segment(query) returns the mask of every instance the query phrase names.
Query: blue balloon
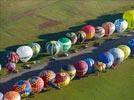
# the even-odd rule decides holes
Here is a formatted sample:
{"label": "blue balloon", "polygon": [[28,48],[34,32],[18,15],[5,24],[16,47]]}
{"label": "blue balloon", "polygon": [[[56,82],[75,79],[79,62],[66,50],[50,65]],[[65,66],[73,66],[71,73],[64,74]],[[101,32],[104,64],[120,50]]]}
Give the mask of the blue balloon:
{"label": "blue balloon", "polygon": [[94,66],[95,61],[91,58],[90,57],[83,60],[88,64],[88,73],[90,74],[94,72],[95,70],[93,64]]}
{"label": "blue balloon", "polygon": [[129,46],[131,50],[131,54],[134,55],[134,39],[132,39],[128,41],[128,46]]}
{"label": "blue balloon", "polygon": [[4,93],[0,92],[0,100],[3,100],[3,94]]}
{"label": "blue balloon", "polygon": [[106,67],[109,68],[113,65],[114,60],[114,56],[109,52],[104,52],[106,53],[103,53],[98,56],[98,60],[106,64]]}

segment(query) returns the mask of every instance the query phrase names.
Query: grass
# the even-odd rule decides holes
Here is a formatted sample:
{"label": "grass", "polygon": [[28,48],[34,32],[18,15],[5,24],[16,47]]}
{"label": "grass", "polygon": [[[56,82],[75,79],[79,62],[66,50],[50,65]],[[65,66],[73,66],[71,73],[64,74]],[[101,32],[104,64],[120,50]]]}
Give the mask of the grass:
{"label": "grass", "polygon": [[[0,3],[1,7],[0,8],[0,63],[4,65],[3,59],[7,52],[16,50],[18,46],[25,44],[29,44],[33,42],[38,42],[43,48],[42,52],[37,59],[41,60],[41,63],[47,63],[50,56],[47,56],[44,49],[46,41],[55,40],[59,38],[64,36],[65,33],[75,31],[73,32],[80,30],[81,27],[86,24],[91,24],[95,26],[100,25],[106,21],[113,21],[118,18],[121,18],[122,14],[125,10],[132,9],[134,8],[133,4],[134,1],[130,0],[76,0],[37,0],[1,0]],[[107,73],[105,73],[98,77],[96,76],[85,78],[79,81],[75,80],[66,88],[59,91],[53,90],[49,92],[39,94],[36,98],[28,98],[28,100],[41,100],[42,98],[47,99],[64,100],[62,99],[69,100],[90,100],[88,99],[95,100],[104,100],[106,99],[111,100],[115,99],[122,100],[132,100],[133,97],[132,92],[134,90],[132,86],[133,81],[133,59],[128,59],[120,65],[119,69],[115,70],[111,70]],[[42,24],[52,22],[50,21],[55,21],[59,23],[55,25],[50,25],[49,27],[45,27],[41,29],[38,27]],[[4,67],[0,73],[0,77],[6,77],[9,75]],[[22,63],[18,63],[17,67],[20,71],[25,70]],[[82,45],[76,45],[71,49],[80,49]],[[94,41],[90,41],[90,46],[94,45]],[[104,37],[101,41],[105,41]],[[28,63],[30,63],[34,60],[32,60]],[[31,66],[36,66],[35,64]],[[100,42],[99,40],[96,41]]]}

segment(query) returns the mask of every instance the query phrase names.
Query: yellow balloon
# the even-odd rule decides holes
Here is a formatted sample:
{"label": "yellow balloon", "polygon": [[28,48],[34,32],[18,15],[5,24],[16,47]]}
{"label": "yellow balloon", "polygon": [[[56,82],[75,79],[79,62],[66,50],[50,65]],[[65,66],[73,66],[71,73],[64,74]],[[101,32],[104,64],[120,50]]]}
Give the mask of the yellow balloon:
{"label": "yellow balloon", "polygon": [[128,29],[134,29],[134,10],[129,10],[125,12],[123,16],[123,19],[127,21],[128,23]]}
{"label": "yellow balloon", "polygon": [[129,54],[130,56],[131,50],[127,45],[120,45],[117,47],[123,51],[125,55],[124,59],[128,58]]}

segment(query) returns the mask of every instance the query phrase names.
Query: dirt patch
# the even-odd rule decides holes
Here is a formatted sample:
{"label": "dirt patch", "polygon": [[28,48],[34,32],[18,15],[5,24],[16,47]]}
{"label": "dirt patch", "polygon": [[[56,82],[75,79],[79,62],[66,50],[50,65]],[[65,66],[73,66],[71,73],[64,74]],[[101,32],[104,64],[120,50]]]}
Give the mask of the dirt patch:
{"label": "dirt patch", "polygon": [[43,16],[37,15],[35,16],[40,17],[47,20],[47,22],[42,22],[44,23],[39,24],[39,27],[38,25],[39,29],[41,29],[51,27],[61,24],[61,22],[59,21],[54,20]]}

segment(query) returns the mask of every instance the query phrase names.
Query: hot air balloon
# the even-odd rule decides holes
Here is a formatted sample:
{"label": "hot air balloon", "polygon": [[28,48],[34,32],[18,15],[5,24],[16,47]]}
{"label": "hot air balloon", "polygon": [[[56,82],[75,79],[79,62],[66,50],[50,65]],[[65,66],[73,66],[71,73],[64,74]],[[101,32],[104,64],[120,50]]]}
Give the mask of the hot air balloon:
{"label": "hot air balloon", "polygon": [[128,23],[128,28],[130,29],[134,29],[134,10],[129,10],[125,12],[124,11],[123,18],[123,19],[127,21]]}
{"label": "hot air balloon", "polygon": [[32,94],[37,94],[42,91],[42,90],[44,87],[44,83],[43,79],[37,76],[34,76],[30,78],[29,81],[31,85],[32,90]]}
{"label": "hot air balloon", "polygon": [[72,44],[76,44],[77,40],[77,35],[73,32],[69,33],[67,33],[66,36],[68,38],[71,40]]}
{"label": "hot air balloon", "polygon": [[63,70],[65,70],[69,75],[71,80],[75,77],[76,73],[76,70],[74,66],[72,65],[65,65],[63,66]]}
{"label": "hot air balloon", "polygon": [[129,46],[131,50],[131,54],[134,55],[134,39],[130,39],[128,42],[128,46]]}
{"label": "hot air balloon", "polygon": [[124,53],[121,49],[117,48],[113,48],[108,51],[113,55],[114,59],[114,63],[112,64],[116,65],[119,64],[123,61],[125,56],[124,57]]}
{"label": "hot air balloon", "polygon": [[55,41],[51,41],[47,43],[46,44],[46,50],[48,54],[53,55],[57,55],[60,51],[61,46],[60,46],[59,42]]}
{"label": "hot air balloon", "polygon": [[20,59],[19,56],[16,52],[10,52],[7,56],[8,61],[15,63],[19,62]]}
{"label": "hot air balloon", "polygon": [[10,92],[6,92],[6,94],[4,96],[4,100],[21,100],[21,97],[19,93],[14,91],[8,91]]}
{"label": "hot air balloon", "polygon": [[33,49],[32,51],[31,47],[27,46],[20,46],[16,51],[16,52],[19,56],[21,61],[24,62],[26,62],[30,60],[33,55]]}
{"label": "hot air balloon", "polygon": [[111,22],[106,22],[102,24],[102,26],[105,30],[105,36],[109,36],[113,34],[115,30],[115,25]]}
{"label": "hot air balloon", "polygon": [[25,97],[29,96],[32,90],[31,87],[31,83],[30,85],[29,81],[24,80],[20,80],[14,85],[13,86],[12,90],[17,92],[20,93],[21,97]]}
{"label": "hot air balloon", "polygon": [[32,58],[37,57],[41,50],[41,46],[37,43],[33,43],[29,45],[32,49],[33,51],[33,56],[31,57],[34,57]]}
{"label": "hot air balloon", "polygon": [[119,48],[123,51],[125,56],[124,59],[128,58],[129,54],[130,56],[131,50],[127,45],[119,45],[118,48]]}
{"label": "hot air balloon", "polygon": [[60,72],[56,74],[55,80],[55,84],[57,84],[57,86],[61,88],[66,86],[69,85],[70,81],[70,77],[68,73],[64,72]]}
{"label": "hot air balloon", "polygon": [[88,73],[90,74],[94,72],[95,71],[94,66],[93,66],[95,62],[94,59],[93,59],[89,57],[83,60],[88,64]]}
{"label": "hot air balloon", "polygon": [[59,42],[61,46],[61,52],[65,52],[63,53],[67,52],[68,52],[68,51],[71,47],[72,44],[70,39],[68,38],[61,38],[58,40],[58,44]]}
{"label": "hot air balloon", "polygon": [[105,35],[105,31],[103,27],[97,26],[95,29],[95,38],[101,38]]}
{"label": "hot air balloon", "polygon": [[77,42],[79,43],[83,43],[86,39],[86,35],[84,31],[78,31],[76,34],[78,39]]}
{"label": "hot air balloon", "polygon": [[0,92],[0,100],[3,100],[3,94],[4,93]]}
{"label": "hot air balloon", "polygon": [[0,63],[0,72],[2,69],[2,65]]}
{"label": "hot air balloon", "polygon": [[95,66],[95,71],[99,71],[100,72],[105,71],[106,65],[105,63],[97,61],[96,63],[95,61],[94,68]]}
{"label": "hot air balloon", "polygon": [[91,25],[87,25],[85,26],[80,30],[83,31],[86,33],[86,39],[88,40],[92,39],[95,35],[95,28]]}
{"label": "hot air balloon", "polygon": [[113,65],[114,61],[114,57],[110,52],[107,52],[99,54],[98,59],[98,61],[105,63],[107,68],[109,68]]}
{"label": "hot air balloon", "polygon": [[116,19],[114,23],[115,27],[115,30],[120,33],[124,32],[127,28],[128,26],[128,24],[126,20],[121,19],[117,19],[117,21]]}
{"label": "hot air balloon", "polygon": [[82,77],[83,76],[87,73],[88,69],[88,65],[85,61],[81,60],[77,62],[74,64],[74,66],[76,69],[76,74],[78,77]]}
{"label": "hot air balloon", "polygon": [[9,61],[6,65],[7,70],[10,72],[14,72],[16,70],[16,66],[15,63],[10,62]]}
{"label": "hot air balloon", "polygon": [[44,70],[46,71],[42,71],[39,75],[39,77],[41,77],[43,79],[44,83],[44,88],[46,88],[46,90],[49,86],[49,82],[53,82],[54,78],[55,80],[56,74],[51,70]]}

